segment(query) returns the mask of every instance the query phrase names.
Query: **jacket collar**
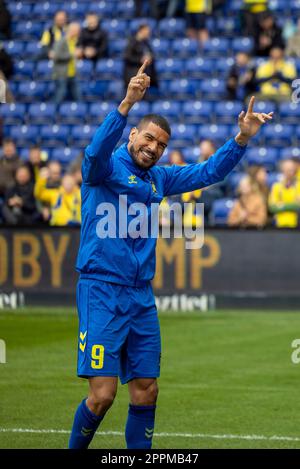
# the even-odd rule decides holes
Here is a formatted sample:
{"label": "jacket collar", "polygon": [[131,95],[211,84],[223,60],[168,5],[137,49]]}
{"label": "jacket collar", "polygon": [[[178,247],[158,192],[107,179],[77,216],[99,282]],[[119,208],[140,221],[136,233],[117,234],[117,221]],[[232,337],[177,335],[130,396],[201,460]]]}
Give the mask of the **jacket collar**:
{"label": "jacket collar", "polygon": [[150,175],[148,170],[144,170],[139,167],[133,160],[127,148],[128,142],[122,145],[118,150],[118,156],[132,173],[136,175],[142,179],[149,179]]}

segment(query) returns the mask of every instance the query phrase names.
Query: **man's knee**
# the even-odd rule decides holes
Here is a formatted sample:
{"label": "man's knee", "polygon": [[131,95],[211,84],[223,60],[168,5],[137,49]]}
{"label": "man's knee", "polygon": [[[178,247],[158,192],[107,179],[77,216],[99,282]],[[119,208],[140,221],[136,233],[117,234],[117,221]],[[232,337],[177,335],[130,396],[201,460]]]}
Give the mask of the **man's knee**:
{"label": "man's knee", "polygon": [[159,391],[158,386],[156,379],[135,379],[128,383],[129,385],[129,391],[132,405],[153,405],[156,403]]}
{"label": "man's knee", "polygon": [[110,408],[114,401],[117,391],[117,384],[113,382],[96,382],[90,381],[90,389],[87,404],[91,411],[98,415],[102,415]]}

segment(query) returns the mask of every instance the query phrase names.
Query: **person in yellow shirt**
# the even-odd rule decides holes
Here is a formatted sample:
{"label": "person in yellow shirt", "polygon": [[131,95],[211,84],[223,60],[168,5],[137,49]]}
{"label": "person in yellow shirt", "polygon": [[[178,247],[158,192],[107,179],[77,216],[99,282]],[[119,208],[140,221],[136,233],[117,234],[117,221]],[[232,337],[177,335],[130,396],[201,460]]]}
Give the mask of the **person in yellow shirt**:
{"label": "person in yellow shirt", "polygon": [[256,73],[256,80],[259,87],[259,94],[262,99],[266,99],[283,100],[290,99],[292,89],[291,85],[292,81],[296,78],[297,74],[295,66],[292,62],[286,61],[284,58],[284,51],[279,47],[273,47],[270,52],[270,59],[259,66]]}
{"label": "person in yellow shirt", "polygon": [[287,227],[290,228],[296,228],[299,224],[300,200],[300,182],[297,178],[297,165],[295,161],[291,159],[282,160],[280,167],[282,175],[282,179],[279,181],[274,183],[272,186],[269,198],[269,210],[274,216],[275,225],[279,228]]}
{"label": "person in yellow shirt", "polygon": [[243,14],[244,26],[245,36],[254,36],[258,27],[259,20],[261,15],[268,10],[268,0],[244,0],[243,10]]}
{"label": "person in yellow shirt", "polygon": [[42,203],[50,206],[50,225],[55,226],[78,225],[81,223],[81,195],[79,187],[78,187],[74,178],[71,174],[66,174],[63,176],[61,186],[58,188],[47,189],[47,184],[48,168],[43,168],[40,172],[40,174],[35,185],[34,194],[36,199]]}
{"label": "person in yellow shirt", "polygon": [[187,32],[187,36],[192,39],[197,39],[202,45],[209,38],[209,34],[206,25],[206,21],[207,17],[212,11],[212,0],[186,0],[186,5],[185,9],[186,13]]}
{"label": "person in yellow shirt", "polygon": [[47,29],[43,33],[40,41],[41,49],[40,53],[38,55],[37,59],[39,60],[44,59],[51,58],[49,54],[53,47],[55,43],[61,39],[65,32],[67,27],[67,16],[66,11],[60,10],[56,12],[54,17],[53,24]]}
{"label": "person in yellow shirt", "polygon": [[53,77],[55,81],[55,94],[54,101],[58,106],[67,96],[69,94],[72,100],[77,102],[81,100],[80,92],[76,78],[76,59],[80,57],[80,52],[77,48],[77,44],[80,36],[80,24],[75,22],[68,25],[66,35],[56,42],[49,56],[53,59]]}

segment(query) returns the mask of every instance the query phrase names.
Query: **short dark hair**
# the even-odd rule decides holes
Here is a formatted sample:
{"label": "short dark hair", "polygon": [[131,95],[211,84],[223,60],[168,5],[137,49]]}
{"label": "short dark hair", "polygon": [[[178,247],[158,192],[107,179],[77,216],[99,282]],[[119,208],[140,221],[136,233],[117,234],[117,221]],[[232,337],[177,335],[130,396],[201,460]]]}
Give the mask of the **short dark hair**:
{"label": "short dark hair", "polygon": [[140,120],[137,126],[139,130],[146,125],[151,122],[158,126],[159,127],[163,130],[170,136],[171,136],[171,129],[169,124],[167,120],[162,116],[158,114],[147,114]]}

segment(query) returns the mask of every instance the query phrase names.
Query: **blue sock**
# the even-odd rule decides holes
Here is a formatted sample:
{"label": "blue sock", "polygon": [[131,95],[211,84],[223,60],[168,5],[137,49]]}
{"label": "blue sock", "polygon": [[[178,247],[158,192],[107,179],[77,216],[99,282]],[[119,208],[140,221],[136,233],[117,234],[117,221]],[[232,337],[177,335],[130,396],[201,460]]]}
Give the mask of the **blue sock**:
{"label": "blue sock", "polygon": [[152,440],[154,429],[155,413],[156,405],[146,406],[137,406],[129,404],[128,416],[125,433],[126,441],[128,449],[150,449],[152,445]]}
{"label": "blue sock", "polygon": [[87,406],[85,398],[78,407],[75,414],[73,426],[69,442],[69,449],[87,449],[103,417],[95,415]]}

